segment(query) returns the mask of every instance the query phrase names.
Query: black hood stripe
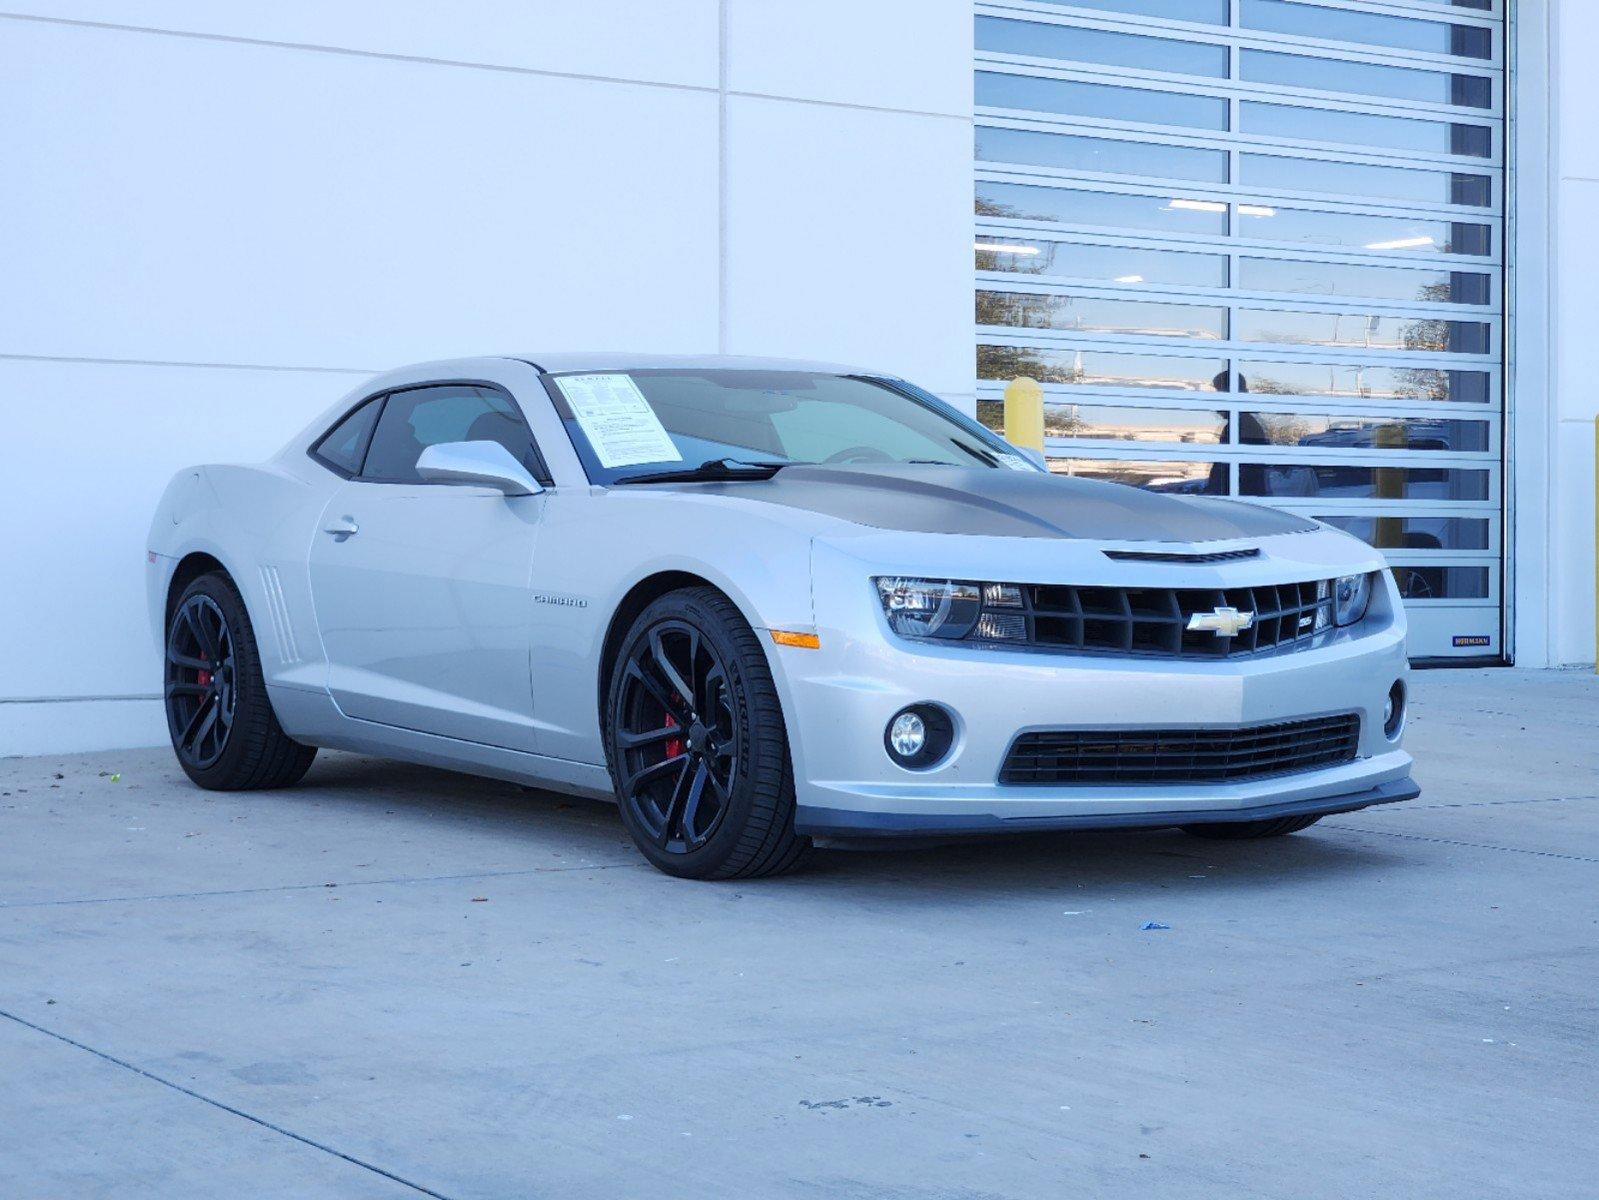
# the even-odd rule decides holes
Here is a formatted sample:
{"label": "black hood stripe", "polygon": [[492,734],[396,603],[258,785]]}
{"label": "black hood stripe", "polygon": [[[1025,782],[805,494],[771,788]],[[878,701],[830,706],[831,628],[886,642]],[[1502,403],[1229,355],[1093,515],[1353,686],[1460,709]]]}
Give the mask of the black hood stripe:
{"label": "black hood stripe", "polygon": [[1238,501],[1158,494],[1119,484],[1039,473],[994,469],[890,464],[854,466],[792,466],[767,481],[712,486],[743,498],[799,508],[878,529],[926,533],[1192,544],[1315,530],[1313,522],[1284,512]]}

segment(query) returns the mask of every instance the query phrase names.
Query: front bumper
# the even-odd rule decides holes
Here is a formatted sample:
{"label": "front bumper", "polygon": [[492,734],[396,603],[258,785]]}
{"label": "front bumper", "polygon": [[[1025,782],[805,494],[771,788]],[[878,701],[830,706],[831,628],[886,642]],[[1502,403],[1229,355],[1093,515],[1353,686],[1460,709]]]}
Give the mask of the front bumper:
{"label": "front bumper", "polygon": [[[1403,611],[1390,580],[1362,625],[1333,633],[1318,645],[1221,660],[1070,654],[907,641],[889,632],[861,563],[819,555],[815,561],[819,651],[774,646],[772,654],[788,720],[796,774],[796,829],[819,836],[950,834],[1036,829],[1156,827],[1347,811],[1415,797],[1410,756],[1384,732],[1383,710],[1391,686],[1407,674]],[[1314,770],[1225,783],[1168,783],[1132,786],[999,784],[1001,766],[1016,736],[1032,730],[1230,729],[1350,713],[1359,714],[1362,729],[1354,761]],[[898,710],[915,703],[939,703],[955,716],[955,745],[944,761],[933,770],[913,771],[898,767],[884,751],[884,728]]]}
{"label": "front bumper", "polygon": [[847,838],[874,837],[909,837],[942,834],[985,834],[1073,829],[1155,829],[1195,823],[1228,823],[1310,815],[1331,815],[1417,798],[1421,789],[1407,777],[1356,792],[1305,799],[1283,800],[1231,808],[1157,810],[1154,806],[1117,812],[1068,812],[1051,815],[988,813],[924,813],[918,814],[814,808],[805,809],[795,829],[809,836]]}

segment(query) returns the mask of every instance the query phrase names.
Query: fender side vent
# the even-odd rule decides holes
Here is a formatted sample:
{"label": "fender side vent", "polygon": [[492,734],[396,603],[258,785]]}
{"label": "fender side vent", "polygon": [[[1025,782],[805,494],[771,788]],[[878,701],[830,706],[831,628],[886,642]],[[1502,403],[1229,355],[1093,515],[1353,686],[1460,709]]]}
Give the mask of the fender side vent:
{"label": "fender side vent", "polygon": [[259,568],[268,615],[279,652],[280,663],[284,666],[290,666],[300,662],[300,657],[287,604],[283,593],[280,575],[276,567],[271,565],[264,565]]}

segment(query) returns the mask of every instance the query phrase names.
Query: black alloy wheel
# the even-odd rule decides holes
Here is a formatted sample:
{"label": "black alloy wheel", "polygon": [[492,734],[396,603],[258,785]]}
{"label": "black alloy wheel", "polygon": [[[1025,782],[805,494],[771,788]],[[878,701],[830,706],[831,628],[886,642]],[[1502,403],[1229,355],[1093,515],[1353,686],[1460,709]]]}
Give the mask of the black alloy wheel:
{"label": "black alloy wheel", "polygon": [[199,786],[214,790],[246,790],[285,787],[300,779],[314,760],[316,749],[293,740],[281,727],[268,695],[258,647],[246,605],[229,575],[212,571],[191,580],[174,601],[167,633],[164,669],[164,706],[173,747],[182,770]]}
{"label": "black alloy wheel", "polygon": [[728,811],[739,762],[739,732],[727,687],[727,670],[712,646],[691,624],[675,620],[658,623],[636,644],[625,663],[617,734],[622,800],[658,847],[669,853],[682,854],[704,846]]}
{"label": "black alloy wheel", "polygon": [[185,765],[201,772],[215,765],[225,750],[235,722],[238,695],[234,637],[220,606],[209,595],[190,595],[175,612],[167,637],[165,703],[175,751]]}
{"label": "black alloy wheel", "polygon": [[753,631],[728,598],[711,588],[692,588],[659,597],[639,615],[623,642],[611,674],[606,709],[606,749],[623,821],[644,856],[668,874],[701,879],[722,879],[774,874],[797,867],[811,847],[808,839],[795,834],[793,777],[782,713],[768,664]]}

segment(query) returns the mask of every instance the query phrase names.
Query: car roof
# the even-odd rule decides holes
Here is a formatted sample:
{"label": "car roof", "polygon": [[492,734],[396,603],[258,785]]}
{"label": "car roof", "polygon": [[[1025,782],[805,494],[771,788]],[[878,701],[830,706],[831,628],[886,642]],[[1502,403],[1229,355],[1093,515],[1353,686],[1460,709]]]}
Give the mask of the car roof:
{"label": "car roof", "polygon": [[672,355],[610,351],[580,352],[576,350],[528,353],[509,356],[531,364],[548,373],[582,371],[617,371],[654,369],[803,371],[826,374],[873,375],[881,376],[886,373],[842,364],[810,360],[738,355]]}

